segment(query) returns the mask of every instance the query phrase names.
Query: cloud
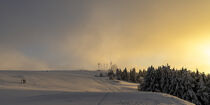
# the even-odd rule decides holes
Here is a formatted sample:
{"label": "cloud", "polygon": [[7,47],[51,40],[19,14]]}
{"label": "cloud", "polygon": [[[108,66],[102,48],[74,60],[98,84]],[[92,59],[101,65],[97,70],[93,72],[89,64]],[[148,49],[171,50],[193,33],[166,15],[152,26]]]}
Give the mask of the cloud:
{"label": "cloud", "polygon": [[44,62],[37,60],[34,58],[25,56],[25,55],[20,52],[16,51],[17,50],[6,49],[1,47],[0,54],[0,69],[3,70],[48,70],[48,66]]}
{"label": "cloud", "polygon": [[[22,2],[17,5],[10,6],[11,3],[2,4],[0,12],[2,16],[0,28],[0,40],[1,48],[0,57],[3,59],[0,64],[4,67],[10,64],[13,70],[15,67],[11,65],[28,67],[30,69],[40,69],[44,68],[51,69],[95,69],[97,66],[97,62],[103,62],[108,63],[111,61],[122,67],[136,65],[142,67],[146,67],[150,65],[161,65],[165,63],[169,63],[173,65],[197,65],[202,57],[200,52],[196,51],[193,47],[207,37],[209,32],[209,21],[210,16],[208,12],[210,9],[207,2],[164,1],[152,2],[147,0],[143,1],[136,0],[130,1],[125,0],[119,1],[108,0],[104,1],[92,1],[47,1],[40,3],[40,1],[28,2]],[[198,37],[204,37],[201,39]]]}

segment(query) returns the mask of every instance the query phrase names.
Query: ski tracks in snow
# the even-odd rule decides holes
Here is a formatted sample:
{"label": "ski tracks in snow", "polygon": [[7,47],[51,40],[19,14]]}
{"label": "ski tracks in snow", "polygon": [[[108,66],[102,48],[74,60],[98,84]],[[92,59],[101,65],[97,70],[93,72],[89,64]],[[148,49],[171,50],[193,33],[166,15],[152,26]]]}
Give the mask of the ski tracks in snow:
{"label": "ski tracks in snow", "polygon": [[97,104],[98,105],[102,105],[102,103],[108,95],[109,93],[108,92],[106,93],[105,94],[102,98]]}

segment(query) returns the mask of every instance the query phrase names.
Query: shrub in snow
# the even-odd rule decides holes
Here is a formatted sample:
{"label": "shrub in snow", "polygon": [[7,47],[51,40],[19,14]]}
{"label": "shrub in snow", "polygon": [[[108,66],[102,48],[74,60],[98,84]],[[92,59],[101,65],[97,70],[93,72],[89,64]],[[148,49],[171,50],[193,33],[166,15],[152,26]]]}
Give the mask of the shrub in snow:
{"label": "shrub in snow", "polygon": [[98,75],[101,77],[103,77],[103,74],[101,73]]}
{"label": "shrub in snow", "polygon": [[26,79],[21,79],[21,84],[25,84],[26,83]]}
{"label": "shrub in snow", "polygon": [[114,79],[115,75],[113,70],[109,70],[108,75],[109,79],[112,80]]}

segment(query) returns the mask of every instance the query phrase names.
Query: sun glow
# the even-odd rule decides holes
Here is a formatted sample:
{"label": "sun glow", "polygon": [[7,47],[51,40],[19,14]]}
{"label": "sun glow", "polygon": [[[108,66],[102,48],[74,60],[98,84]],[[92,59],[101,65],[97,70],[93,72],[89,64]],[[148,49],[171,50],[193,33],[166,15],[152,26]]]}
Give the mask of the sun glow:
{"label": "sun glow", "polygon": [[198,52],[198,54],[200,58],[200,60],[203,60],[205,64],[210,64],[209,60],[210,62],[210,42],[204,41],[200,43],[196,52]]}
{"label": "sun glow", "polygon": [[206,56],[210,57],[210,45],[209,47],[204,49],[204,52]]}
{"label": "sun glow", "polygon": [[[181,65],[185,64],[187,68],[192,69],[190,70],[195,70],[197,69],[202,72],[210,73],[210,42],[209,43],[210,37],[209,37],[206,35],[205,37],[200,37],[186,38],[184,38],[189,40],[183,42],[182,45],[184,52],[179,55],[175,56],[177,57],[181,57],[178,60],[181,59],[182,63],[179,64]],[[177,61],[177,59],[175,60]]]}
{"label": "sun glow", "polygon": [[201,47],[200,51],[202,55],[202,56],[210,58],[210,42],[206,43],[204,43],[200,44],[200,49]]}

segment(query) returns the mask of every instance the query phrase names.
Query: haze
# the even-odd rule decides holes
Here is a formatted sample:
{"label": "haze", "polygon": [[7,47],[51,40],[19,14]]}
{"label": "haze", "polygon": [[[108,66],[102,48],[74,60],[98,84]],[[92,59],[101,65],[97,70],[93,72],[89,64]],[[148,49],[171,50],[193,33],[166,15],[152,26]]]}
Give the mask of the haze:
{"label": "haze", "polygon": [[184,0],[171,1],[167,0],[159,0],[157,1],[151,0],[67,0],[13,0],[0,0],[0,70],[42,70],[65,69],[97,69],[97,62],[108,63],[111,61],[116,64],[121,68],[128,67],[146,68],[148,66],[152,65],[156,66],[168,63],[174,67],[179,68],[183,66],[193,70],[197,68],[201,71],[210,73],[210,20],[210,7],[209,5],[210,1]]}

